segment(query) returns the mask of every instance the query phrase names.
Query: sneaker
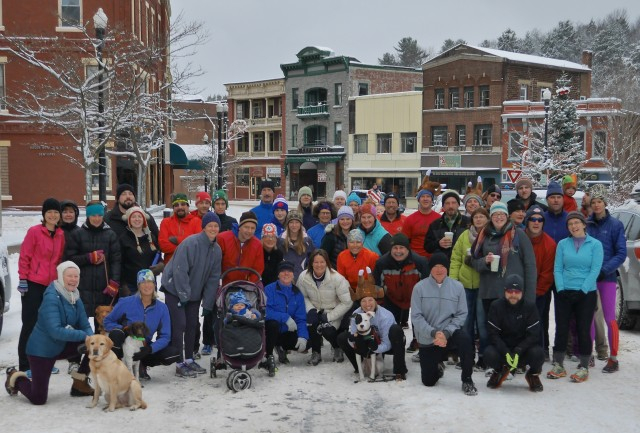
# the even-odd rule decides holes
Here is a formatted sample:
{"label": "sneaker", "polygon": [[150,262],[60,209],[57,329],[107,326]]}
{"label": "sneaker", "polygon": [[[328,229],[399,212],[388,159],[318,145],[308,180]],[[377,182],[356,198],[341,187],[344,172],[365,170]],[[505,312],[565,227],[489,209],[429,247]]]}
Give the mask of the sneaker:
{"label": "sneaker", "polygon": [[462,367],[461,362],[457,362],[455,365],[455,368],[459,370],[462,370]]}
{"label": "sneaker", "polygon": [[552,368],[546,375],[548,379],[556,379],[560,378],[565,377],[567,376],[567,372],[563,366],[556,362],[552,363]]}
{"label": "sneaker", "polygon": [[458,363],[459,359],[457,355],[451,355],[447,360],[446,364],[449,365],[455,365]]}
{"label": "sneaker", "polygon": [[483,357],[479,357],[477,362],[475,363],[474,367],[474,371],[479,372],[483,372],[486,370],[486,366],[484,362]]}
{"label": "sneaker", "polygon": [[333,362],[341,363],[344,362],[344,353],[342,349],[340,348],[334,348],[333,351]]}
{"label": "sneaker", "polygon": [[540,374],[531,374],[529,369],[525,375],[525,378],[529,386],[530,391],[535,392],[542,392],[543,390],[543,386],[540,380],[539,375]]}
{"label": "sneaker", "polygon": [[193,361],[191,362],[189,362],[186,364],[188,368],[198,374],[204,374],[208,371],[206,369],[200,366],[197,362]]}
{"label": "sneaker", "polygon": [[274,377],[276,372],[276,366],[275,359],[273,355],[269,355],[267,358],[267,364],[268,376],[270,377]]}
{"label": "sneaker", "polygon": [[194,358],[192,359],[196,360],[201,359],[201,355],[200,352],[196,352],[192,355],[194,355]]}
{"label": "sneaker", "polygon": [[609,356],[607,351],[605,350],[603,351],[598,351],[597,355],[597,359],[602,361],[607,360],[608,360]]}
{"label": "sneaker", "polygon": [[610,358],[608,358],[606,366],[602,369],[603,374],[604,373],[613,373],[619,371],[619,363],[616,359],[615,361]]}
{"label": "sneaker", "polygon": [[212,346],[210,345],[204,345],[200,355],[207,356],[211,355],[212,351]]}
{"label": "sneaker", "polygon": [[466,396],[473,396],[477,395],[477,390],[473,382],[474,381],[467,381],[462,383],[462,390]]}
{"label": "sneaker", "polygon": [[575,373],[573,373],[570,377],[571,381],[576,383],[580,383],[585,382],[588,378],[589,372],[588,374],[588,369],[582,366],[579,366]]}
{"label": "sneaker", "polygon": [[276,348],[278,356],[278,360],[280,364],[289,364],[289,359],[288,361],[287,353],[281,346],[277,346]]}
{"label": "sneaker", "polygon": [[147,381],[151,380],[150,376],[148,374],[148,369],[147,367],[140,364],[138,373],[139,375],[139,381]]}
{"label": "sneaker", "polygon": [[411,358],[412,362],[416,362],[418,363],[420,362],[420,358],[419,353],[414,353],[416,354],[413,354]]}
{"label": "sneaker", "polygon": [[395,380],[398,382],[407,380],[406,379],[406,374],[400,373],[396,374],[395,375]]}
{"label": "sneaker", "polygon": [[176,364],[176,371],[175,375],[179,377],[196,377],[197,373],[189,368],[184,362],[183,362]]}
{"label": "sneaker", "polygon": [[446,368],[444,363],[443,362],[439,362],[438,365],[438,374],[439,378],[442,378],[444,375],[445,368]]}
{"label": "sneaker", "polygon": [[75,362],[69,362],[68,369],[67,373],[70,375],[78,371],[79,367],[79,363]]}
{"label": "sneaker", "polygon": [[413,339],[410,344],[408,348],[407,346],[406,352],[409,353],[413,353],[417,351],[419,347],[418,343],[416,339]]}
{"label": "sneaker", "polygon": [[489,379],[487,383],[487,388],[495,389],[499,388],[502,384],[507,378],[509,376],[510,370],[508,366],[503,366],[502,370],[498,372],[494,370]]}
{"label": "sneaker", "polygon": [[589,361],[589,365],[590,369],[591,367],[595,367],[595,357],[592,355],[591,354]]}
{"label": "sneaker", "polygon": [[321,362],[322,362],[321,354],[318,352],[312,352],[311,358],[307,361],[307,364],[310,365],[316,366]]}
{"label": "sneaker", "polygon": [[489,377],[493,374],[495,370],[491,369],[493,368],[489,368],[485,370],[485,377]]}
{"label": "sneaker", "polygon": [[568,355],[568,359],[572,362],[579,362],[579,360],[578,356],[574,355],[570,355],[569,357]]}

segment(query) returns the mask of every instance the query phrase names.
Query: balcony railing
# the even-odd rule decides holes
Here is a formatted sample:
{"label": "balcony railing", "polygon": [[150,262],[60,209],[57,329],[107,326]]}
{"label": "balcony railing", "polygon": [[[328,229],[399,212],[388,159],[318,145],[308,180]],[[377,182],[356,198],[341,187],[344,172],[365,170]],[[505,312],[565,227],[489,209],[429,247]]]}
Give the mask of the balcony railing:
{"label": "balcony railing", "polygon": [[472,146],[472,151],[477,152],[491,152],[492,150],[492,145],[490,144],[476,144]]}
{"label": "balcony railing", "polygon": [[316,105],[302,106],[298,106],[297,111],[297,117],[300,118],[329,117],[329,109],[327,103],[321,103]]}

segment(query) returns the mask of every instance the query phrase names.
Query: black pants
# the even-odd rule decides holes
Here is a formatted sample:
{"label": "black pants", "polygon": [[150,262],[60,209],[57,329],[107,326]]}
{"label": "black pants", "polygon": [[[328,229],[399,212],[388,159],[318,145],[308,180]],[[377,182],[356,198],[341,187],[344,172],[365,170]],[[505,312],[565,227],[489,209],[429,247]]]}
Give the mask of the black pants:
{"label": "black pants", "polygon": [[591,325],[594,315],[597,303],[597,291],[593,291],[585,293],[580,290],[564,290],[557,292],[555,306],[556,331],[553,352],[562,353],[566,352],[569,329],[569,325],[572,314],[575,318],[579,350],[581,356],[591,356],[593,343],[590,334]]}
{"label": "black pants", "polygon": [[419,352],[422,383],[426,386],[434,386],[438,381],[440,377],[438,367],[438,363],[444,361],[452,350],[457,350],[462,367],[461,380],[466,382],[471,380],[475,353],[472,347],[470,338],[463,329],[458,329],[448,338],[446,347],[441,347],[433,345],[420,347]]}
{"label": "black pants", "polygon": [[202,336],[202,344],[212,346],[214,345],[214,332],[213,328],[214,324],[214,318],[215,314],[213,313],[203,317],[202,326],[202,331],[201,333],[199,326],[196,330],[194,345],[194,353],[198,353],[200,346],[200,339]]}
{"label": "black pants", "polygon": [[[391,344],[391,350],[382,355],[389,354],[393,355],[393,374],[405,374],[408,372],[405,360],[405,337],[401,326],[397,324],[393,324],[389,330],[388,337]],[[337,335],[337,343],[349,360],[354,368],[355,372],[358,372],[357,364],[354,349],[349,342],[349,331],[347,330]]]}
{"label": "black pants", "polygon": [[38,318],[38,311],[42,302],[44,293],[46,286],[31,281],[27,281],[28,287],[28,291],[21,296],[22,310],[21,314],[22,322],[22,326],[19,338],[18,346],[19,368],[20,372],[29,370],[29,363],[26,352],[27,342],[34,328]]}
{"label": "black pants", "polygon": [[317,330],[318,324],[313,325],[308,325],[308,331],[310,336],[311,348],[313,352],[321,353],[322,338],[326,339],[330,343],[332,348],[338,348],[337,338],[339,331],[334,326],[322,327],[322,334],[318,334]]}
{"label": "black pants", "polygon": [[177,349],[180,355],[180,362],[184,359],[193,359],[195,335],[196,331],[199,327],[199,316],[200,302],[190,301],[178,308],[179,299],[177,296],[165,291],[165,302],[169,311],[171,322],[171,346]]}
{"label": "black pants", "polygon": [[276,346],[280,346],[286,350],[295,350],[298,338],[297,332],[280,332],[280,323],[274,320],[266,320],[265,324],[266,342],[266,355],[268,356],[273,354],[273,350]]}
{"label": "black pants", "polygon": [[[170,345],[159,351],[150,354],[141,361],[145,366],[150,367],[161,365],[170,365],[180,360],[180,354],[178,350]],[[127,336],[127,334],[121,329],[114,329],[109,333],[109,337],[114,343],[112,350],[120,360],[123,356],[123,351],[122,347]]]}
{"label": "black pants", "polygon": [[[540,345],[533,345],[520,355],[518,364],[523,367],[529,364],[531,374],[540,374],[544,361],[544,351]],[[503,366],[507,365],[505,354],[500,353],[494,345],[488,345],[484,353],[484,359],[487,366],[497,371],[502,371]]]}

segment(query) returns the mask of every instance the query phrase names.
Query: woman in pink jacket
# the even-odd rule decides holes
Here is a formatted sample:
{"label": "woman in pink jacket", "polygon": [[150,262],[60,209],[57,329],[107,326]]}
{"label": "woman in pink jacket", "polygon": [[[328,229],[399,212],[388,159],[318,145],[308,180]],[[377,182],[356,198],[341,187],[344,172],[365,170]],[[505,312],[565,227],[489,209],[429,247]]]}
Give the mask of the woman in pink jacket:
{"label": "woman in pink jacket", "polygon": [[19,282],[18,289],[22,296],[22,327],[18,345],[19,367],[20,371],[29,371],[29,364],[26,353],[26,344],[37,320],[39,308],[42,302],[44,291],[51,282],[57,278],[56,268],[61,262],[65,244],[64,232],[59,226],[61,215],[60,203],[55,198],[49,198],[44,201],[42,208],[42,223],[32,227],[28,230],[20,249],[20,253],[18,265]]}

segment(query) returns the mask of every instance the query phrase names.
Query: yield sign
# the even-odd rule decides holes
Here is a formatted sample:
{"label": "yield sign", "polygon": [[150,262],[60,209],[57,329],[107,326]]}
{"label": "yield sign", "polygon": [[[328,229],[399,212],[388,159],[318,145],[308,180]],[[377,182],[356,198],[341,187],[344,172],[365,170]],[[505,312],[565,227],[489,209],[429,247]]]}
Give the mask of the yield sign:
{"label": "yield sign", "polygon": [[522,170],[507,170],[507,172],[508,176],[512,183],[516,183],[519,178],[520,178],[522,174]]}

